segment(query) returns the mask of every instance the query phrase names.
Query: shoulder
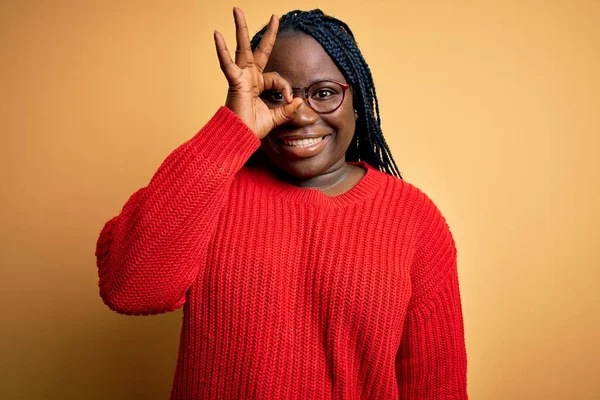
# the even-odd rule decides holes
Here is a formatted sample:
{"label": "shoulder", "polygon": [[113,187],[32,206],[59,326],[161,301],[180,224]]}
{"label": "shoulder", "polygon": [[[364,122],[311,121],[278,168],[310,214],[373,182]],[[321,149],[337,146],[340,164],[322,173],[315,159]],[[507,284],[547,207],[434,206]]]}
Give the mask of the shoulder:
{"label": "shoulder", "polygon": [[457,275],[457,250],[455,241],[446,219],[432,198],[416,185],[394,177],[390,175],[389,184],[395,197],[400,205],[399,209],[404,209],[407,239],[410,243],[411,254],[410,271],[412,286],[411,304],[414,304],[420,300],[431,296],[448,277]]}
{"label": "shoulder", "polygon": [[380,201],[384,201],[393,204],[401,205],[403,210],[413,216],[415,223],[423,224],[429,222],[445,222],[445,219],[434,201],[426,192],[416,185],[391,175],[370,167],[372,173],[378,176],[378,179],[382,184],[381,196]]}
{"label": "shoulder", "polygon": [[404,182],[405,185],[410,186],[410,200],[414,205],[413,215],[415,226],[416,237],[419,247],[426,248],[429,244],[434,243],[438,246],[453,248],[455,247],[454,241],[447,221],[444,215],[432,198],[421,189],[410,183]]}
{"label": "shoulder", "polygon": [[425,252],[429,246],[455,248],[455,243],[446,219],[442,212],[433,199],[422,189],[414,184],[377,170],[372,170],[373,173],[379,175],[383,185],[379,195],[375,201],[385,205],[389,217],[396,223],[404,225],[409,231],[409,236],[416,247]]}

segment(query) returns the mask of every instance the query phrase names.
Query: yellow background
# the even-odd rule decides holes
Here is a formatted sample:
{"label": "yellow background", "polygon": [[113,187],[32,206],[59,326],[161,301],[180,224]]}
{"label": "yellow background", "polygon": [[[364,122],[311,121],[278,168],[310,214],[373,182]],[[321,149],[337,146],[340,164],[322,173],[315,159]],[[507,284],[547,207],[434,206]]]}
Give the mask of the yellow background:
{"label": "yellow background", "polygon": [[146,184],[162,160],[178,145],[192,136],[224,101],[226,87],[213,50],[212,31],[222,31],[232,49],[234,41],[231,6],[243,7],[253,33],[274,13],[318,7],[349,22],[372,69],[379,95],[384,132],[405,177],[431,196],[447,218],[457,242],[469,364],[469,392],[472,400],[599,399],[600,263],[600,166],[597,156],[600,145],[600,2],[596,1],[277,1],[139,1],[4,1],[0,7],[1,76],[1,261],[0,398],[7,399],[167,399],[177,356],[181,311],[156,317],[124,317],[109,311],[98,296],[94,254],[96,238],[104,222],[116,213],[134,190]]}

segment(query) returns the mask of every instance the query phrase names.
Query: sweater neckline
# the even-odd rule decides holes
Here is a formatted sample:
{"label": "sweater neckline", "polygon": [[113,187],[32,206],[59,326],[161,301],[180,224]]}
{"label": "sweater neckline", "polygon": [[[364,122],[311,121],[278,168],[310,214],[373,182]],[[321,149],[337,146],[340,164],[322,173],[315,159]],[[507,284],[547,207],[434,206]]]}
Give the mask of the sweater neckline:
{"label": "sweater neckline", "polygon": [[348,163],[363,168],[366,172],[355,185],[346,191],[335,196],[330,196],[317,189],[299,187],[284,181],[278,178],[272,173],[266,170],[262,170],[260,174],[263,179],[260,180],[267,183],[273,194],[290,202],[330,207],[337,207],[352,204],[373,197],[384,182],[385,178],[385,174],[370,165],[364,161],[348,162]]}

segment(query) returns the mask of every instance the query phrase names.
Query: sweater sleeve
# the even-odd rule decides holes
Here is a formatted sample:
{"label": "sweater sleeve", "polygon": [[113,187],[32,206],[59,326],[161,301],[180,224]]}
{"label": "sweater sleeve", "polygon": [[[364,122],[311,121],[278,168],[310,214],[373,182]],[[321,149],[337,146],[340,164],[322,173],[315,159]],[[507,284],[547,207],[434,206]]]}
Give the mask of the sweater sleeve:
{"label": "sweater sleeve", "polygon": [[464,400],[468,399],[466,387],[466,373],[467,365],[462,312],[457,273],[457,254],[454,241],[445,220],[431,200],[420,191],[422,203],[416,228],[416,245],[411,273],[412,293],[407,312],[403,334],[396,360],[396,371],[400,398],[406,400]]}
{"label": "sweater sleeve", "polygon": [[96,252],[100,295],[107,306],[117,312],[130,315],[150,315],[174,310],[180,307],[185,301],[187,291],[197,276],[205,258],[210,238],[215,230],[219,213],[227,200],[228,191],[235,175],[260,144],[259,139],[235,114],[222,106],[209,122],[195,135],[172,152],[163,162],[147,186],[134,193],[125,204],[119,215],[109,220],[103,228],[97,241]]}

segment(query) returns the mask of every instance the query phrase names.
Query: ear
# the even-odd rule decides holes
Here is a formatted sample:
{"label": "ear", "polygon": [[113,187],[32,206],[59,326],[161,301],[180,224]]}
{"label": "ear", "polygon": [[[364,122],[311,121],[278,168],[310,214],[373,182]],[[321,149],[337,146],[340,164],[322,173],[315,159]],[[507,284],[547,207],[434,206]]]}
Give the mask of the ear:
{"label": "ear", "polygon": [[355,120],[359,119],[358,118],[358,113],[356,109],[354,109],[354,112]]}

